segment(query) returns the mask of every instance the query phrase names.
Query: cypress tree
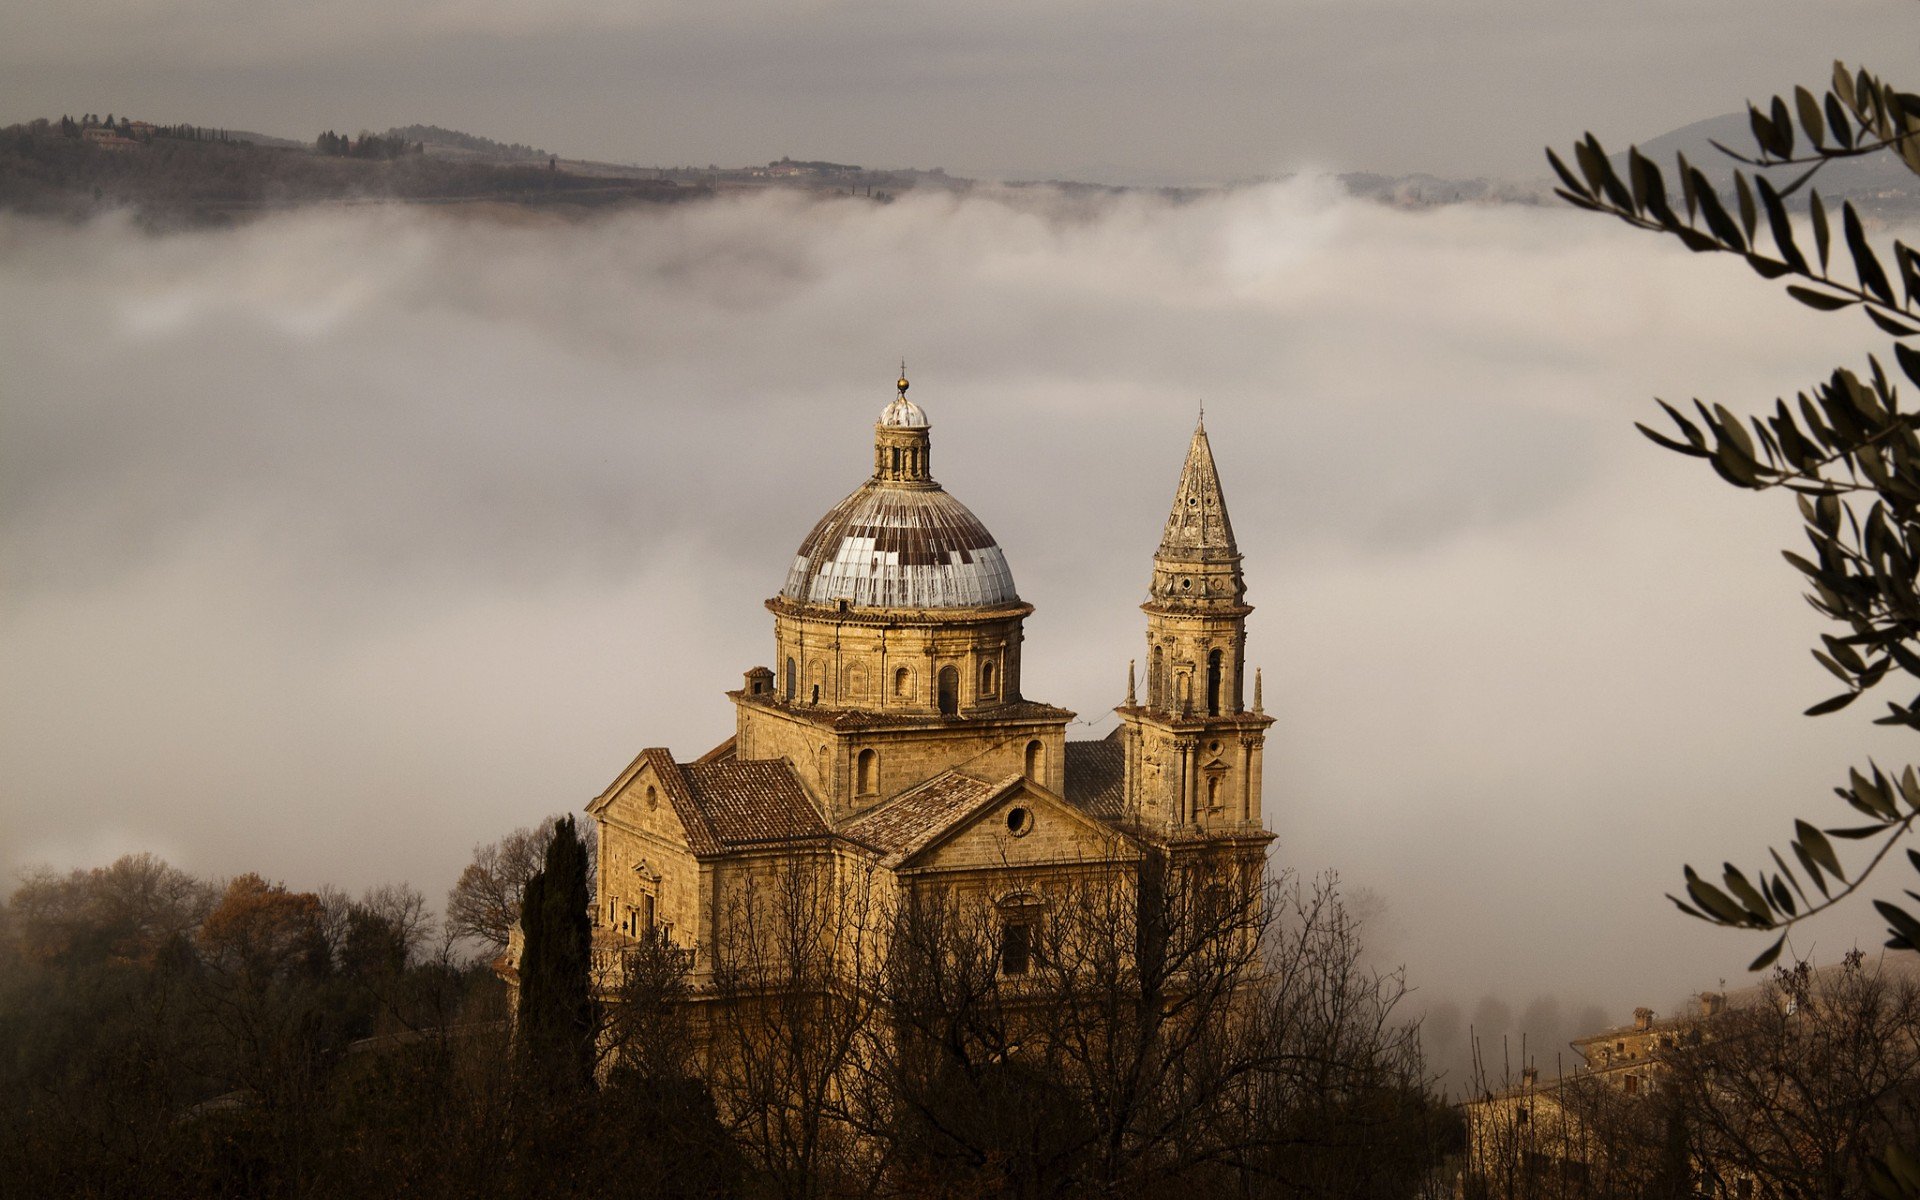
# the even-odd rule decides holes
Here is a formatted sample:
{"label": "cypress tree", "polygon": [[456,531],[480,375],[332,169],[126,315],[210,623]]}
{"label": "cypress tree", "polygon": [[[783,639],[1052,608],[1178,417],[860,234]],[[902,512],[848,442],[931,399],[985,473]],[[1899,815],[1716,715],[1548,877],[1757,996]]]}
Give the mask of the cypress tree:
{"label": "cypress tree", "polygon": [[530,1077],[557,1091],[583,1091],[591,1086],[595,1045],[593,1006],[589,977],[591,948],[586,851],[571,816],[558,822],[546,852],[544,869],[528,880],[522,896],[521,927],[523,934],[518,1015],[522,1064]]}

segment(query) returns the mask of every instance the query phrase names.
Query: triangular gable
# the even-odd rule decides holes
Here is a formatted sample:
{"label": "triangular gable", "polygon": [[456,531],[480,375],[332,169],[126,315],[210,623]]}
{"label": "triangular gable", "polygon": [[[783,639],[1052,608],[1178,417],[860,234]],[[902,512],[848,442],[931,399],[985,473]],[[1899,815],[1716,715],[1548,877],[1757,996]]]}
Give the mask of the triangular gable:
{"label": "triangular gable", "polygon": [[648,761],[648,750],[643,750],[602,792],[585,806],[585,811],[593,816],[604,810],[616,795],[629,785],[637,774],[644,768]]}
{"label": "triangular gable", "polygon": [[[1020,775],[1012,775],[989,786],[982,798],[938,826],[928,829],[888,860],[897,869],[991,867],[1136,858],[1138,843],[1122,830],[1090,816],[1060,796]],[[1015,808],[1027,809],[1026,829],[1016,834],[1007,820]]]}
{"label": "triangular gable", "polygon": [[[665,748],[648,748],[598,797],[587,806],[588,813],[600,818],[616,806],[625,823],[670,837],[677,834],[695,855],[720,854],[722,847],[695,802],[684,771]],[[664,807],[671,815],[671,828],[663,828],[657,812]],[[658,789],[654,805],[649,806],[642,798],[649,786]]]}

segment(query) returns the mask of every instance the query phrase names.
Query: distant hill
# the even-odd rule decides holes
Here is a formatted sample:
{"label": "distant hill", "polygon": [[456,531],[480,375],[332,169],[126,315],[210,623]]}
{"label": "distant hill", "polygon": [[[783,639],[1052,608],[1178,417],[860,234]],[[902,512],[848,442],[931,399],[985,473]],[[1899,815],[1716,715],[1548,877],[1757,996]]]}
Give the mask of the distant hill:
{"label": "distant hill", "polygon": [[[1671,188],[1678,188],[1673,172],[1676,154],[1684,154],[1688,161],[1717,182],[1729,179],[1733,170],[1742,166],[1714,147],[1714,141],[1743,154],[1753,151],[1753,138],[1747,113],[1728,113],[1690,124],[1638,144],[1639,151],[1661,167]],[[1879,154],[1831,162],[1820,169],[1812,184],[1824,197],[1850,199],[1863,208],[1897,210],[1920,209],[1920,176],[1915,176],[1889,154]],[[1777,185],[1784,186],[1806,168],[1770,168],[1760,172]],[[1624,171],[1625,152],[1613,156],[1616,163]]]}
{"label": "distant hill", "polygon": [[229,139],[253,143],[260,146],[285,149],[311,148],[311,141],[303,141],[255,132],[238,130],[226,130],[226,135]]}
{"label": "distant hill", "polygon": [[226,223],[264,212],[307,205],[388,202],[564,207],[573,210],[683,199],[709,194],[709,189],[656,179],[591,175],[550,168],[546,162],[503,162],[462,153],[443,157],[415,153],[391,159],[319,154],[312,145],[227,131],[226,141],[155,135],[98,144],[43,121],[0,128],[0,209],[76,218],[111,209],[131,210],[156,227]]}
{"label": "distant hill", "polygon": [[498,160],[509,161],[528,161],[552,158],[547,150],[518,143],[501,143],[493,139],[432,125],[412,124],[390,128],[385,136],[400,138],[408,142],[417,142],[429,147],[451,148]]}

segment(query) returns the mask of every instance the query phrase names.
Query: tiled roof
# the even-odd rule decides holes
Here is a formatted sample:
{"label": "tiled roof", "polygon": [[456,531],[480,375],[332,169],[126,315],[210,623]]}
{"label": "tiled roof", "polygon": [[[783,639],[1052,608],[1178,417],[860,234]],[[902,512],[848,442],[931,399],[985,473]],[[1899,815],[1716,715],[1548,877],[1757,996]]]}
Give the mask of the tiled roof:
{"label": "tiled roof", "polygon": [[759,843],[827,835],[828,830],[787,760],[747,760],[725,758],[695,762],[681,767],[694,804],[715,840],[725,849]]}
{"label": "tiled roof", "polygon": [[957,821],[1016,783],[1020,777],[1014,775],[993,783],[951,769],[893,799],[840,829],[843,835],[881,852],[891,864],[904,861]]}
{"label": "tiled roof", "polygon": [[696,855],[706,856],[722,853],[723,847],[695,800],[685,767],[675,762],[667,748],[644,749],[629,774],[643,764],[651,766],[658,778],[670,804],[684,827],[689,847]]}
{"label": "tiled roof", "polygon": [[1088,814],[1107,820],[1118,820],[1124,813],[1125,746],[1116,736],[1097,741],[1068,741],[1065,746],[1066,760],[1065,798]]}

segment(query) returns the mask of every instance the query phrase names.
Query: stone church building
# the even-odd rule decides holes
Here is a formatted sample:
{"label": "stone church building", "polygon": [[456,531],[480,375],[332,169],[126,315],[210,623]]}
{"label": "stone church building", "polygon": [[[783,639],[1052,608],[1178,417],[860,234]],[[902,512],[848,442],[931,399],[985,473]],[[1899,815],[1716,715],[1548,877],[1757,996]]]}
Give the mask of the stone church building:
{"label": "stone church building", "polygon": [[647,748],[586,808],[599,827],[596,948],[607,953],[649,934],[694,951],[695,979],[724,948],[729,915],[746,889],[802,862],[897,896],[925,888],[959,889],[1005,909],[1001,970],[1023,973],[1050,877],[1126,864],[1157,848],[1173,863],[1200,857],[1257,875],[1272,837],[1262,821],[1261,776],[1266,717],[1246,662],[1247,605],[1239,552],[1204,424],[1195,429],[1152,568],[1145,614],[1144,687],[1136,690],[1133,665],[1118,728],[1101,740],[1068,740],[1073,713],[1024,694],[1024,604],[1003,550],[976,516],[933,478],[929,420],[903,380],[874,427],[873,474],[823,516],[801,542],[778,594],[765,603],[773,618],[772,666],[754,666],[730,695],[737,716],[733,735],[690,763]]}

